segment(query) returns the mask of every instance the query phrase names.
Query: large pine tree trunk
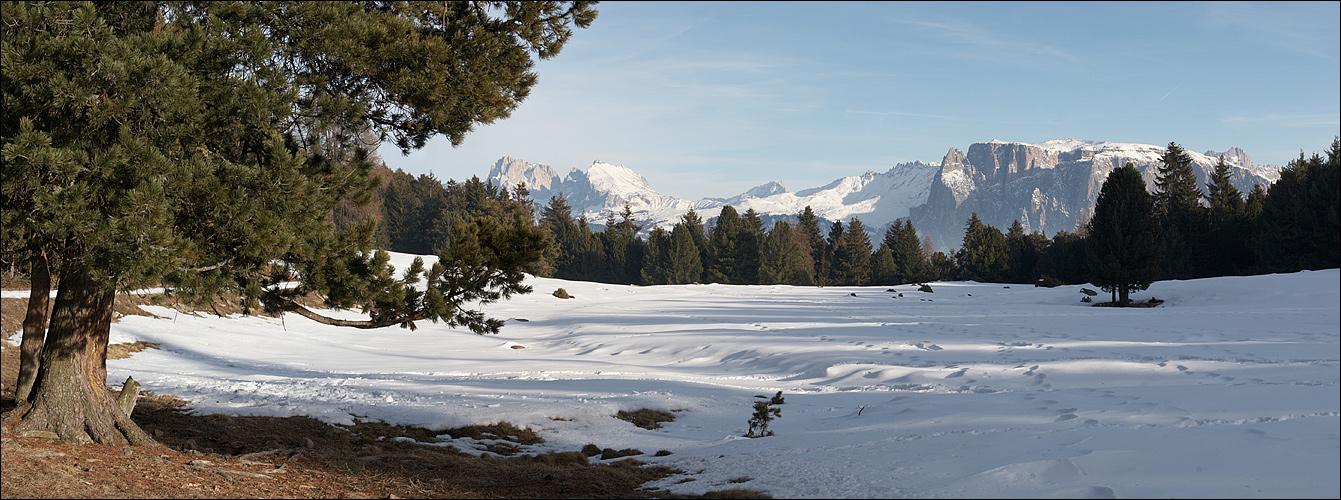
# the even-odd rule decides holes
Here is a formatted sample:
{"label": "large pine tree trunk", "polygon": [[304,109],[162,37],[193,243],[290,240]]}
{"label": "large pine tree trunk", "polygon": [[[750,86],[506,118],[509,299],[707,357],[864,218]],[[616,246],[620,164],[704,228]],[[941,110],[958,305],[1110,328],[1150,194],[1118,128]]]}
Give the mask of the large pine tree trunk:
{"label": "large pine tree trunk", "polygon": [[49,264],[44,252],[36,251],[31,258],[30,283],[30,295],[25,316],[22,325],[23,332],[20,348],[20,365],[15,398],[17,402],[26,401],[31,392],[38,370],[39,358],[45,339],[50,301],[50,289],[51,285]]}
{"label": "large pine tree trunk", "polygon": [[8,417],[21,419],[15,426],[15,432],[34,431],[52,431],[62,440],[81,444],[92,443],[119,445],[160,446],[119,409],[115,396],[106,386],[105,358],[115,295],[114,291],[101,288],[90,277],[87,269],[76,265],[62,272],[58,294],[54,301],[50,326],[32,393]]}

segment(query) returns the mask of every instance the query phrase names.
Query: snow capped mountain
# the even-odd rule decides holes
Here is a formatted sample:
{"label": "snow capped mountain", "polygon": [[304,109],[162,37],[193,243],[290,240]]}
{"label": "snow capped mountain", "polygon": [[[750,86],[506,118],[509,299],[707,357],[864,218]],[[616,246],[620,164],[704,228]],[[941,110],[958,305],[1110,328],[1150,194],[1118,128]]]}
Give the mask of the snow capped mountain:
{"label": "snow capped mountain", "polygon": [[[939,163],[911,162],[896,165],[884,172],[869,171],[861,175],[840,178],[823,186],[791,192],[780,179],[765,183],[734,197],[687,200],[658,193],[645,178],[628,167],[596,161],[585,170],[574,168],[561,179],[550,166],[504,157],[494,164],[487,180],[510,188],[524,181],[539,209],[545,207],[552,196],[564,195],[576,216],[584,215],[598,229],[609,214],[621,212],[626,203],[645,232],[656,226],[671,227],[692,207],[706,220],[716,217],[723,205],[733,205],[741,214],[752,208],[769,222],[779,219],[793,220],[807,205],[821,218],[831,222],[860,218],[877,239],[885,226],[902,217],[913,221],[919,231],[930,235],[939,250],[951,250],[961,245],[965,220],[975,211],[984,222],[1004,230],[1016,219],[1030,232],[1040,231],[1049,236],[1061,230],[1071,231],[1089,213],[1109,172],[1131,161],[1151,187],[1165,146],[1071,139],[1067,138],[1033,144],[995,140],[970,145],[966,153],[952,147]],[[1222,155],[1231,168],[1234,185],[1246,194],[1256,184],[1268,185],[1279,178],[1279,165],[1254,165],[1246,152],[1236,147],[1223,152],[1188,153],[1194,163],[1194,171],[1202,188]]]}

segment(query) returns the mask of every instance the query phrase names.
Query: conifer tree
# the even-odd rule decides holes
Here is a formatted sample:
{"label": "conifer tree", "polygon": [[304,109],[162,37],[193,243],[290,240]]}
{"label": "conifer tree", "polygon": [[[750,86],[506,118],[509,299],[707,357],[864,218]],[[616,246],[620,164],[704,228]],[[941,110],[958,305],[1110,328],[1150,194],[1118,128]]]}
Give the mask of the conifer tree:
{"label": "conifer tree", "polygon": [[966,231],[962,246],[956,257],[963,279],[984,282],[1000,282],[1009,271],[1006,249],[1006,239],[996,227],[982,223],[974,211],[966,224]]}
{"label": "conifer tree", "polygon": [[895,275],[891,278],[894,283],[914,283],[926,281],[929,264],[925,255],[925,248],[930,246],[929,240],[919,241],[916,230],[911,220],[899,219],[888,229],[882,243],[889,247],[896,271]]}
{"label": "conifer tree", "polygon": [[891,285],[901,283],[898,279],[899,273],[891,251],[889,245],[882,241],[878,249],[872,257],[872,284],[883,285]]}
{"label": "conifer tree", "polygon": [[1161,273],[1164,278],[1185,279],[1193,277],[1200,271],[1199,267],[1204,260],[1204,210],[1199,203],[1202,197],[1193,169],[1191,156],[1172,141],[1168,146],[1157,169],[1155,184],[1156,190],[1153,196],[1161,227],[1163,264]]}
{"label": "conifer tree", "polygon": [[557,196],[552,196],[541,215],[541,227],[549,235],[547,240],[550,244],[546,248],[546,256],[553,270],[553,276],[565,279],[576,279],[577,254],[579,231],[576,223],[572,218],[571,207],[561,192]]}
{"label": "conifer tree", "polygon": [[670,233],[660,226],[656,226],[652,230],[646,243],[646,247],[641,274],[642,283],[649,285],[660,285],[670,283],[671,241]]}
{"label": "conifer tree", "polygon": [[799,216],[796,230],[797,236],[810,257],[810,265],[816,286],[823,286],[828,284],[828,265],[826,259],[826,246],[823,234],[819,225],[817,216],[813,211],[810,206],[806,206]]}
{"label": "conifer tree", "polygon": [[[369,151],[357,138],[369,130],[407,152],[442,134],[457,146],[476,125],[508,117],[536,82],[535,59],[555,56],[571,35],[570,26],[588,27],[597,13],[588,3],[535,2],[507,4],[454,3],[431,9],[410,9],[408,4],[365,2],[48,3],[7,3],[0,11],[4,55],[2,146],[4,166],[2,222],[13,249],[51,254],[59,284],[33,389],[6,418],[14,431],[51,430],[66,442],[147,445],[155,444],[107,395],[105,357],[115,290],[165,286],[190,303],[205,304],[237,292],[248,309],[289,310],[329,324],[372,328],[432,319],[482,332],[497,331],[498,321],[461,307],[530,291],[520,283],[523,269],[539,258],[540,239],[533,226],[492,219],[473,220],[453,229],[438,265],[393,278],[384,253],[372,253],[370,225],[335,234],[329,214],[342,197],[371,190]],[[298,305],[291,298],[307,291],[325,294],[327,306],[368,310],[369,321],[333,320]],[[421,277],[428,280],[427,292],[412,286]],[[299,276],[297,288],[279,286]]]}
{"label": "conifer tree", "polygon": [[1159,265],[1158,228],[1153,199],[1146,189],[1144,181],[1131,162],[1111,172],[1102,187],[1089,224],[1089,234],[1086,249],[1089,260],[1090,281],[1115,295],[1115,300],[1121,304],[1129,303],[1131,290],[1144,290],[1157,278]]}
{"label": "conifer tree", "polygon": [[773,230],[769,232],[764,247],[759,268],[759,284],[784,284],[806,286],[813,285],[813,278],[798,239],[790,224],[782,220],[775,222]]}
{"label": "conifer tree", "polygon": [[687,222],[676,223],[672,230],[669,267],[667,274],[667,283],[672,284],[685,284],[698,282],[703,274],[699,248],[695,242],[693,236],[695,232],[702,233]]}
{"label": "conifer tree", "polygon": [[873,251],[871,242],[864,225],[855,215],[850,220],[843,237],[844,241],[842,246],[846,252],[846,260],[836,263],[843,267],[843,274],[847,279],[849,284],[855,286],[864,286],[870,283],[872,272],[871,260]]}
{"label": "conifer tree", "polygon": [[738,236],[741,224],[738,213],[732,205],[725,205],[720,211],[715,223],[709,231],[709,236],[708,240],[712,261],[708,272],[709,282],[730,283],[738,283],[740,277],[734,274],[738,268],[739,251],[738,246],[740,244]]}
{"label": "conifer tree", "polygon": [[699,259],[700,275],[685,283],[692,282],[707,281],[706,274],[709,266],[712,261],[711,254],[711,249],[707,239],[707,233],[704,226],[703,221],[694,209],[690,208],[687,213],[682,216],[680,223],[684,225],[693,243],[699,254]]}
{"label": "conifer tree", "polygon": [[1210,276],[1220,276],[1243,273],[1249,270],[1253,265],[1254,256],[1248,244],[1250,224],[1246,216],[1245,202],[1242,194],[1232,183],[1230,168],[1222,155],[1208,181],[1206,198],[1209,206],[1207,243],[1209,248],[1206,270]]}
{"label": "conifer tree", "polygon": [[1306,158],[1302,152],[1297,160],[1292,160],[1281,172],[1281,176],[1269,189],[1258,220],[1254,245],[1264,269],[1269,272],[1288,272],[1336,267],[1341,266],[1341,225],[1338,221],[1338,197],[1341,193],[1341,141],[1334,140],[1325,160],[1317,154]]}
{"label": "conifer tree", "polygon": [[849,284],[850,278],[846,273],[847,269],[848,251],[845,245],[848,241],[844,238],[845,228],[841,221],[835,221],[831,227],[828,236],[823,259],[826,264],[827,278],[825,283],[838,286],[844,286]]}

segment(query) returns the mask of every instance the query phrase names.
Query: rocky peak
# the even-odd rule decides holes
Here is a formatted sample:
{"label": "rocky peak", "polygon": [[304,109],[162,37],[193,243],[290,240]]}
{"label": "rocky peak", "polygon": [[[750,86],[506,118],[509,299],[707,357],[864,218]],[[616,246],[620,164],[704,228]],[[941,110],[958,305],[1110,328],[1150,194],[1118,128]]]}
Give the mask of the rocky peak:
{"label": "rocky peak", "polygon": [[550,189],[559,182],[559,176],[549,165],[529,163],[509,156],[504,156],[493,165],[488,176],[489,180],[506,187],[512,187],[524,182],[529,189],[541,189],[546,190]]}
{"label": "rocky peak", "polygon": [[1054,168],[1057,163],[1057,157],[1042,148],[1030,144],[993,141],[994,142],[972,144],[968,150],[967,159],[985,178],[1000,182],[1008,181],[1019,174],[1034,170]]}
{"label": "rocky peak", "polygon": [[1206,151],[1204,154],[1209,157],[1218,161],[1219,156],[1224,156],[1226,163],[1232,165],[1237,165],[1250,170],[1254,170],[1254,165],[1246,152],[1237,147],[1232,147],[1223,152],[1218,152],[1211,150]]}

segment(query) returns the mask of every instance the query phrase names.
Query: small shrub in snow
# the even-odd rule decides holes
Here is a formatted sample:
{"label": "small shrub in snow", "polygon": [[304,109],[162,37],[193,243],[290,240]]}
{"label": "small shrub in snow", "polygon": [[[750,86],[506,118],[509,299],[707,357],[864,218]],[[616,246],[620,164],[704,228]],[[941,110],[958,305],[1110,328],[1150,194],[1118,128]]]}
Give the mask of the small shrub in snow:
{"label": "small shrub in snow", "polygon": [[574,297],[567,292],[564,288],[558,288],[554,293],[553,291],[553,296],[562,299],[569,299]]}
{"label": "small shrub in snow", "polygon": [[775,435],[772,431],[768,430],[768,426],[770,421],[775,418],[781,418],[780,409],[772,407],[770,401],[758,401],[754,403],[754,412],[749,422],[749,430],[744,437],[755,438]]}

